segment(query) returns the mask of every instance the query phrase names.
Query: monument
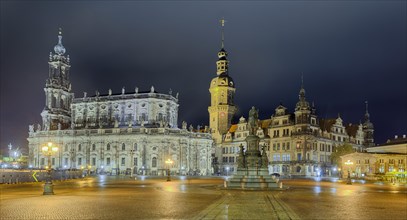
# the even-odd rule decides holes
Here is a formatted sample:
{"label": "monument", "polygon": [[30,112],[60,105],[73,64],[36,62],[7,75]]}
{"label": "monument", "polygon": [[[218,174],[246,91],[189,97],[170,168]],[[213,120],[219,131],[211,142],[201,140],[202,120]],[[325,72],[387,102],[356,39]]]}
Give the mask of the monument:
{"label": "monument", "polygon": [[268,168],[268,160],[266,154],[266,150],[263,145],[260,151],[259,142],[260,138],[256,135],[256,131],[258,127],[258,111],[253,106],[249,112],[248,126],[249,130],[249,136],[246,137],[247,147],[246,152],[244,152],[243,145],[240,145],[240,151],[239,156],[237,160],[238,165],[237,169],[237,173],[230,178],[225,183],[226,188],[231,189],[256,190],[265,190],[278,189],[282,188],[282,184],[278,184],[278,180],[273,177],[269,175]]}

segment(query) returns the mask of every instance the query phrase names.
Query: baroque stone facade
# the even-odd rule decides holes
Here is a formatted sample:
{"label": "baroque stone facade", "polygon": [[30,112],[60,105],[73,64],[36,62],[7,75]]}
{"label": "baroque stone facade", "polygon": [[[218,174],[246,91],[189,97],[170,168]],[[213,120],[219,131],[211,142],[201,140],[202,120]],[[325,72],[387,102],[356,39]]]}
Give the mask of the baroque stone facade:
{"label": "baroque stone facade", "polygon": [[[168,94],[158,93],[153,87],[148,91],[139,91],[137,87],[133,92],[126,92],[124,87],[119,94],[113,94],[110,89],[107,94],[101,95],[97,90],[95,96],[89,97],[85,91],[82,98],[74,98],[69,79],[70,61],[69,56],[65,56],[65,49],[62,44],[62,32],[58,34],[58,43],[54,48],[54,53],[50,53],[49,70],[49,77],[46,82],[45,92],[46,98],[46,105],[41,115],[43,119],[42,125],[30,125],[28,138],[30,163],[33,167],[43,168],[47,163],[47,157],[42,155],[41,149],[46,143],[50,142],[59,147],[59,151],[51,158],[53,168],[64,169],[87,169],[94,172],[103,173],[127,173],[132,172],[147,175],[165,175],[169,167],[174,174],[207,175],[211,173],[211,160],[212,138],[208,130],[195,129],[191,126],[188,130],[186,122],[182,122],[182,128],[178,128],[178,93],[174,97],[171,90]],[[174,162],[169,166],[164,162],[169,158]]]}
{"label": "baroque stone facade", "polygon": [[[275,113],[268,119],[260,120],[256,132],[259,139],[259,148],[266,147],[269,164],[269,172],[284,175],[301,175],[308,176],[331,175],[336,168],[332,167],[330,156],[337,146],[347,143],[352,145],[358,151],[363,151],[368,147],[374,146],[373,132],[374,128],[369,115],[366,101],[366,111],[363,124],[345,124],[340,116],[336,118],[318,118],[314,104],[310,105],[306,99],[304,87],[302,83],[299,93],[299,98],[293,113],[289,113],[286,107],[281,104],[275,109]],[[240,144],[247,150],[245,138],[249,135],[248,124],[244,117],[240,117],[239,122],[233,125],[232,120],[237,110],[234,101],[235,83],[229,75],[228,68],[227,54],[224,48],[222,38],[222,48],[218,54],[217,69],[217,76],[210,83],[211,104],[209,108],[209,124],[215,144],[215,149],[213,163],[214,172],[218,174],[230,175],[236,172]]]}
{"label": "baroque stone facade", "polygon": [[[305,98],[305,90],[301,88],[298,102],[294,113],[289,113],[286,108],[281,104],[275,109],[275,113],[269,119],[261,120],[258,122],[257,134],[260,138],[259,148],[266,147],[269,163],[269,172],[287,176],[292,175],[316,176],[323,175],[332,175],[336,167],[332,167],[331,162],[330,155],[334,152],[336,147],[346,143],[352,145],[356,151],[364,151],[365,135],[362,124],[345,124],[340,116],[332,119],[319,119],[314,106],[309,105]],[[232,124],[228,132],[224,134],[221,144],[216,145],[219,149],[218,158],[218,173],[231,174],[237,169],[238,150],[241,143],[246,150],[245,136],[246,138],[249,132],[247,122],[242,116],[237,124]]]}

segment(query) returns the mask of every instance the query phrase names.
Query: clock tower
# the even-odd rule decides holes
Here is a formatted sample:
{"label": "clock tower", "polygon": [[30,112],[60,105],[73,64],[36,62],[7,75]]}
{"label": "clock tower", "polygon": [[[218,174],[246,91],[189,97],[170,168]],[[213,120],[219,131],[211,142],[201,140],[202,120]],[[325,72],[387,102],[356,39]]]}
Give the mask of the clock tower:
{"label": "clock tower", "polygon": [[223,29],[225,20],[221,19],[222,31],[222,45],[221,49],[218,53],[218,61],[216,62],[217,68],[217,76],[211,80],[209,91],[211,95],[211,103],[208,108],[209,114],[209,126],[211,130],[212,136],[216,143],[221,143],[223,135],[227,133],[228,130],[231,125],[231,120],[237,109],[234,104],[233,100],[235,92],[235,85],[233,80],[228,74],[228,66],[227,53],[224,47],[224,38]]}

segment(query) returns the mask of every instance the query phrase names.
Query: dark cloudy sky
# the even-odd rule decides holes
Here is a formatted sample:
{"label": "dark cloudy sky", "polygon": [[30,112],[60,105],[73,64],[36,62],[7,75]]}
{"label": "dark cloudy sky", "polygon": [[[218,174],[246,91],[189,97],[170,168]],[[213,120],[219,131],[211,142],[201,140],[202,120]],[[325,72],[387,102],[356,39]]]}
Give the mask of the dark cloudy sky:
{"label": "dark cloudy sky", "polygon": [[147,91],[153,84],[158,91],[167,93],[169,89],[180,93],[179,124],[183,120],[193,124],[208,124],[209,84],[211,79],[216,76],[215,64],[220,46],[220,34],[219,19],[223,17],[227,20],[225,30],[225,48],[229,52],[230,74],[236,85],[236,102],[239,108],[238,116],[246,114],[252,105],[259,107],[261,118],[269,118],[281,101],[291,112],[297,100],[303,71],[307,100],[314,101],[320,117],[336,117],[339,113],[346,123],[359,123],[365,112],[364,100],[369,100],[369,111],[375,127],[376,143],[382,143],[391,137],[407,133],[407,110],[406,1],[367,1],[225,1],[178,2],[156,1],[152,2],[134,1],[79,1],[67,2],[39,1],[1,1],[0,21],[1,125],[0,148],[5,149],[8,143],[23,147],[27,146],[28,125],[41,122],[40,114],[45,104],[44,91],[45,81],[48,75],[48,55],[57,41],[57,27],[63,27],[63,43],[71,59],[71,78],[73,91],[76,97],[82,97],[84,90],[91,96],[98,90],[105,95],[110,87],[115,92],[120,92],[123,86],[133,91],[135,86]]}

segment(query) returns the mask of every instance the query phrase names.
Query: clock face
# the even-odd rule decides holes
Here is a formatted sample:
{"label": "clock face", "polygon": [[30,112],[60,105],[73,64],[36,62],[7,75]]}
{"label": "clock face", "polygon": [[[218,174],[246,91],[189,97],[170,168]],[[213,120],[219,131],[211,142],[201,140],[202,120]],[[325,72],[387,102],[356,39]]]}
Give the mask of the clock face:
{"label": "clock face", "polygon": [[220,117],[225,117],[225,113],[223,112],[221,112],[220,115]]}

